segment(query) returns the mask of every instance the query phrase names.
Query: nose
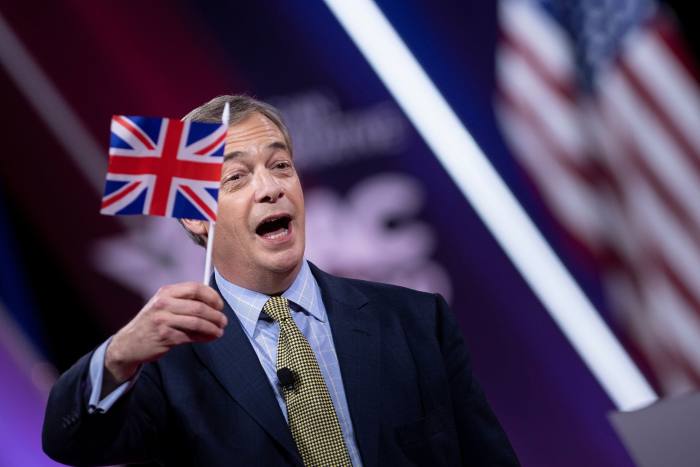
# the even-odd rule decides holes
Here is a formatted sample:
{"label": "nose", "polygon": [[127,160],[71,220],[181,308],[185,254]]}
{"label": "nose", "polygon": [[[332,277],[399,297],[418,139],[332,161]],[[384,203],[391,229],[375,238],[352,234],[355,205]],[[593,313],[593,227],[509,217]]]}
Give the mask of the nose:
{"label": "nose", "polygon": [[282,197],[284,196],[284,191],[279,181],[266,170],[264,170],[255,174],[256,191],[256,202],[263,203],[274,203]]}

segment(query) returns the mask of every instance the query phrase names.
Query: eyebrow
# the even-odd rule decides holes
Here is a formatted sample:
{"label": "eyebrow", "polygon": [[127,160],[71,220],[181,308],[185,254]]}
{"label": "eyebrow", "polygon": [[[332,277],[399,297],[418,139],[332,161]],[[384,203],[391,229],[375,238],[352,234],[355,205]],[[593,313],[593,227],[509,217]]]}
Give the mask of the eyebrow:
{"label": "eyebrow", "polygon": [[[288,146],[284,142],[276,141],[269,144],[265,149],[272,150],[284,150],[289,151]],[[224,155],[224,162],[235,158],[242,157],[246,156],[248,153],[244,151],[234,151]]]}

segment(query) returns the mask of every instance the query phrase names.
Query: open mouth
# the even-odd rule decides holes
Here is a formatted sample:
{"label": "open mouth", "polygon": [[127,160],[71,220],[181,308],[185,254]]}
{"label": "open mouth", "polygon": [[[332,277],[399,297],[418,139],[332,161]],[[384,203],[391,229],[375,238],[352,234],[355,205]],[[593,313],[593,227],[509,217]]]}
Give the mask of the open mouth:
{"label": "open mouth", "polygon": [[290,228],[291,216],[284,214],[285,215],[272,216],[263,220],[255,230],[256,234],[266,239],[272,240],[284,237],[289,233]]}

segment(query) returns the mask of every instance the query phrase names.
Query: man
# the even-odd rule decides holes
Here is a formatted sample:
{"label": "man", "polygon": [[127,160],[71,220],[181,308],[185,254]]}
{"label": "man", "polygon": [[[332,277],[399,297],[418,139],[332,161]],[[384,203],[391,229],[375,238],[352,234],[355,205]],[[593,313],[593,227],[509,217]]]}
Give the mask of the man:
{"label": "man", "polygon": [[[231,105],[231,120],[226,140],[213,253],[214,272],[210,287],[192,282],[162,287],[133,319],[93,353],[86,355],[62,376],[51,391],[43,432],[44,451],[59,462],[87,465],[156,461],[166,465],[230,466],[235,465],[464,465],[485,466],[518,465],[516,457],[471,373],[464,343],[450,310],[440,296],[382,284],[339,278],[325,273],[304,260],[305,233],[303,192],[294,167],[289,134],[274,107],[244,96],[221,96],[190,113],[185,119],[217,122],[226,101]],[[182,224],[201,245],[207,239],[207,223],[185,219]]]}

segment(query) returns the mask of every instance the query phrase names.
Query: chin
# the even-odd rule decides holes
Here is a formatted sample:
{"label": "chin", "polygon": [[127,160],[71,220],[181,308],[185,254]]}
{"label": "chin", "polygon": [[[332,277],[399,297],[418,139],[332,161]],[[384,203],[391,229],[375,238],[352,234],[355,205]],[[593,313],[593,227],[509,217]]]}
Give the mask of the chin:
{"label": "chin", "polygon": [[265,268],[274,273],[287,273],[293,271],[296,267],[300,265],[303,260],[303,250],[300,251],[292,250],[277,252],[266,255],[267,257],[261,262]]}

